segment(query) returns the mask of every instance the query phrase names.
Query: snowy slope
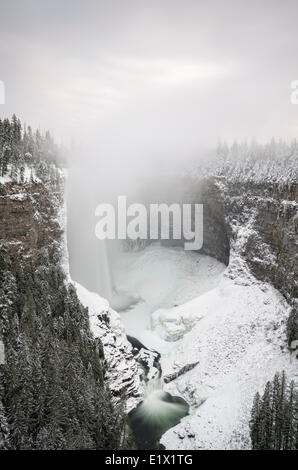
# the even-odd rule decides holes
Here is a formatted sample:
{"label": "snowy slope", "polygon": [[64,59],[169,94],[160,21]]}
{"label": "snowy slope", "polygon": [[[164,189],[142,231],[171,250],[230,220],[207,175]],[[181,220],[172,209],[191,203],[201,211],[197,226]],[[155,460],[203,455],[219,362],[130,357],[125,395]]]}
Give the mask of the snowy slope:
{"label": "snowy slope", "polygon": [[286,349],[285,324],[288,313],[288,306],[281,295],[268,284],[258,282],[251,275],[241,282],[224,276],[217,287],[192,301],[175,309],[175,316],[190,317],[197,316],[200,320],[196,322],[192,330],[184,336],[178,347],[162,359],[162,367],[165,374],[171,373],[189,363],[200,361],[196,367],[166,386],[166,390],[182,395],[193,406],[191,415],[183,419],[179,425],[169,430],[162,438],[162,443],[169,449],[229,449],[250,448],[249,433],[248,426],[253,397],[257,390],[262,391],[267,380],[271,380],[276,372],[285,369],[292,378],[297,372],[297,364],[291,363],[289,354]]}
{"label": "snowy slope", "polygon": [[123,259],[123,270],[116,277],[120,287],[141,298],[140,302],[120,315],[128,331],[148,346],[158,349],[162,354],[161,363],[164,377],[179,371],[185,366],[200,362],[194,368],[165,385],[164,389],[175,395],[182,396],[191,406],[191,414],[175,427],[167,431],[161,440],[167,449],[229,449],[250,448],[248,427],[253,397],[257,390],[262,391],[267,380],[271,380],[276,372],[285,369],[291,377],[295,376],[298,364],[291,364],[286,346],[285,327],[290,307],[278,291],[266,283],[257,281],[250,273],[244,260],[238,254],[250,231],[249,224],[239,230],[237,241],[233,246],[229,268],[210,257],[186,252],[179,248],[167,248],[154,244],[139,253],[126,253]]}
{"label": "snowy slope", "polygon": [[[162,353],[161,363],[164,377],[179,371],[185,366],[199,362],[196,366],[165,385],[164,389],[175,395],[182,396],[191,406],[191,414],[163,435],[161,442],[168,449],[233,449],[250,448],[249,421],[253,397],[257,390],[262,391],[267,380],[271,380],[276,372],[284,369],[293,378],[297,372],[297,363],[291,363],[286,344],[285,329],[289,306],[279,292],[266,283],[258,281],[251,275],[244,260],[236,255],[249,230],[246,226],[241,233],[231,255],[230,266],[226,267],[211,257],[186,252],[179,248],[167,248],[155,244],[138,253],[127,253],[123,255],[122,266],[116,276],[117,287],[141,299],[131,309],[119,315],[110,308],[107,301],[76,284],[78,294],[82,303],[89,308],[90,322],[93,333],[102,340],[108,365],[107,375],[114,397],[128,384],[126,391],[129,396],[128,409],[132,408],[140,399],[141,391],[138,368],[131,354],[131,349],[125,337],[124,324],[128,333],[134,335],[149,347],[155,348]],[[105,320],[106,315],[109,319],[109,324]]]}

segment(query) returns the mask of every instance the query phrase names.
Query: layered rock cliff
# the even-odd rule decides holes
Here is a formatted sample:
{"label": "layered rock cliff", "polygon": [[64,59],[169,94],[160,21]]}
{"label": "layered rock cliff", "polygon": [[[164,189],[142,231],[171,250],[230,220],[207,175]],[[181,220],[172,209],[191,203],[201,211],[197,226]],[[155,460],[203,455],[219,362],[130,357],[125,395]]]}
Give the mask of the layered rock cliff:
{"label": "layered rock cliff", "polygon": [[57,263],[61,259],[64,248],[62,243],[63,229],[60,223],[59,216],[60,210],[63,204],[63,192],[62,188],[58,186],[49,188],[43,182],[36,182],[20,184],[13,182],[7,182],[2,188],[2,194],[0,197],[0,217],[1,221],[0,232],[0,241],[4,242],[8,247],[13,258],[17,261],[18,256],[22,255],[35,261],[39,250],[45,247],[49,250],[50,259],[56,259]]}

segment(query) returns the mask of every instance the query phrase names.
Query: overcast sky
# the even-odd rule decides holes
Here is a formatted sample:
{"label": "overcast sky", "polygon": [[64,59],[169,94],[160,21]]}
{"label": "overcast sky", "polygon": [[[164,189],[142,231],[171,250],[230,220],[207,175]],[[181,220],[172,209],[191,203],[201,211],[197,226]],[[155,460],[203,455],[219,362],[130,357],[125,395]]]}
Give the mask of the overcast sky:
{"label": "overcast sky", "polygon": [[297,136],[298,122],[298,107],[290,104],[290,82],[298,78],[298,0],[245,1],[233,0],[62,0],[0,0],[0,79],[6,84],[6,105],[0,105],[0,116],[6,116],[15,112],[24,121],[42,129],[50,128],[57,138],[67,143],[73,138],[81,144],[86,139],[102,140],[107,148],[113,141],[115,153],[121,149],[154,152],[172,151],[182,155],[194,153],[200,146],[215,145],[219,139],[250,138],[265,140],[272,136],[290,138]]}

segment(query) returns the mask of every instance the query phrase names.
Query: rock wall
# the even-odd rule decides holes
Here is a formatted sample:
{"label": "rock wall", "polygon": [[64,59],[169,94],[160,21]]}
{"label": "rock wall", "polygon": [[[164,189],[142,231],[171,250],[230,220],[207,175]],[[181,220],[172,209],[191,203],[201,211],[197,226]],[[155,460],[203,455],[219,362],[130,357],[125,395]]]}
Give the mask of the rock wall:
{"label": "rock wall", "polygon": [[243,258],[257,279],[269,282],[283,294],[290,303],[294,303],[298,296],[297,287],[297,261],[298,257],[297,250],[297,234],[298,222],[297,215],[298,187],[295,183],[283,186],[276,184],[258,184],[250,182],[242,184],[231,182],[219,177],[215,182],[217,189],[217,196],[223,203],[225,217],[228,229],[228,234],[234,254]]}
{"label": "rock wall", "polygon": [[3,191],[0,197],[0,241],[3,241],[9,248],[14,260],[17,260],[20,253],[34,261],[40,248],[48,247],[50,257],[56,256],[58,261],[61,254],[61,239],[63,232],[59,222],[59,213],[63,200],[63,194],[59,187],[49,189],[42,183],[30,183],[21,185],[13,182],[8,182],[3,187]]}
{"label": "rock wall", "polygon": [[[230,246],[230,237],[228,231],[228,227],[225,215],[224,201],[219,192],[215,182],[211,179],[193,179],[188,176],[180,177],[170,178],[167,184],[157,182],[153,196],[151,191],[145,199],[145,203],[148,209],[150,203],[160,204],[163,203],[170,205],[174,203],[183,204],[203,204],[203,246],[198,252],[208,255],[227,265],[229,264]],[[178,240],[172,238],[172,226],[170,221],[170,240],[161,240],[161,243],[166,246],[183,246],[186,240],[183,238]],[[195,228],[194,218],[192,221],[192,230],[196,229]],[[146,239],[144,245],[151,243]],[[131,243],[135,247],[136,243]],[[192,216],[194,215],[194,211],[192,211]]]}
{"label": "rock wall", "polygon": [[[168,197],[167,202],[200,203],[204,205],[204,240],[201,252],[217,259],[227,265],[231,264],[230,275],[236,258],[240,258],[257,279],[269,282],[282,293],[292,305],[296,303],[298,295],[297,276],[298,265],[297,242],[298,219],[297,215],[298,197],[298,185],[294,183],[283,184],[264,182],[243,181],[232,180],[226,177],[211,176],[203,178],[183,177],[173,186],[176,190]],[[170,240],[162,243],[174,245],[185,243],[184,241]],[[176,188],[184,188],[178,195]]]}
{"label": "rock wall", "polygon": [[193,190],[194,198],[192,198],[192,203],[198,203],[203,204],[203,218],[204,222],[203,231],[203,245],[200,252],[213,257],[227,265],[229,264],[230,252],[230,236],[229,225],[226,216],[224,199],[222,198],[214,181],[210,180],[204,180],[199,182],[196,189]]}

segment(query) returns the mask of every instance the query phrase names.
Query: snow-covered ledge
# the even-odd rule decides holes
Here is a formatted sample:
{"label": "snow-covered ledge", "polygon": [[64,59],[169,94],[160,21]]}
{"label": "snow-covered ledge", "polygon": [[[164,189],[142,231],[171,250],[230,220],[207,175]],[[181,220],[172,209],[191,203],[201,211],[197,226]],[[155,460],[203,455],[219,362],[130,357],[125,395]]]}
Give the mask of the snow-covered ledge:
{"label": "snow-covered ledge", "polygon": [[124,328],[119,314],[110,308],[108,301],[97,294],[89,291],[78,283],[73,282],[76,288],[79,299],[83,305],[89,309],[90,328],[95,338],[99,338],[103,345],[104,353],[107,366],[106,378],[110,389],[115,401],[123,395],[126,397],[126,411],[128,412],[136,406],[141,401],[142,389],[140,378],[140,371],[132,353],[132,349],[130,344],[127,340]]}

